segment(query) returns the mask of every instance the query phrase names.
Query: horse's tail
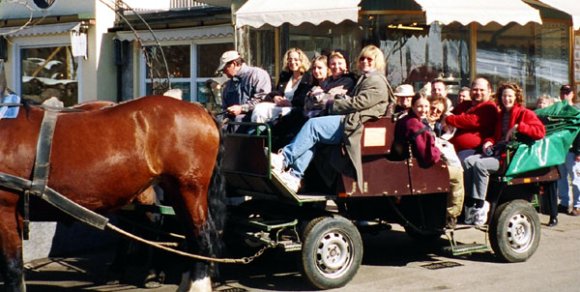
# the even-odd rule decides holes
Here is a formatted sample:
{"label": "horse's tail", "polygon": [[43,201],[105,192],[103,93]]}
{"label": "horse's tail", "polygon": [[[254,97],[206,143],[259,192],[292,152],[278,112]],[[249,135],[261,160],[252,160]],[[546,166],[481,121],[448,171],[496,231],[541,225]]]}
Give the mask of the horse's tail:
{"label": "horse's tail", "polygon": [[209,234],[212,247],[211,253],[215,255],[219,254],[223,247],[221,237],[226,221],[226,206],[225,202],[226,198],[225,193],[225,178],[221,170],[223,157],[225,149],[223,139],[223,135],[220,123],[214,118],[217,127],[219,132],[219,143],[218,154],[211,178],[208,196],[209,218]]}

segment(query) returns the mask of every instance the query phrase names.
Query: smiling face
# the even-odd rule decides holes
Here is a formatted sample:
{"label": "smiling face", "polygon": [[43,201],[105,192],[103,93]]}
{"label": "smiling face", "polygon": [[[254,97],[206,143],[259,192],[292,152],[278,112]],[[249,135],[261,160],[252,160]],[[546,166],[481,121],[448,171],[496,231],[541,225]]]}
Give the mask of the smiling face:
{"label": "smiling face", "polygon": [[333,78],[337,78],[344,74],[347,70],[346,60],[337,56],[333,56],[329,61],[329,65],[330,73]]}
{"label": "smiling face", "polygon": [[416,116],[420,119],[424,119],[428,117],[429,113],[430,105],[429,101],[425,98],[421,97],[416,100],[413,104],[412,109]]}
{"label": "smiling face", "polygon": [[436,101],[438,102],[432,102],[430,107],[429,118],[432,121],[438,121],[441,117],[445,109],[445,107],[443,103]]}
{"label": "smiling face", "polygon": [[516,92],[513,90],[509,88],[507,88],[502,91],[502,98],[501,96],[502,102],[506,110],[510,111],[514,106],[516,102]]}
{"label": "smiling face", "polygon": [[432,83],[432,87],[431,91],[432,97],[447,97],[447,91],[446,86],[444,82],[437,81]]}
{"label": "smiling face", "polygon": [[359,70],[364,73],[368,73],[374,70],[374,64],[373,66],[374,59],[372,56],[368,56],[364,55],[359,58]]}
{"label": "smiling face", "polygon": [[293,72],[301,70],[300,69],[300,67],[302,64],[299,53],[297,52],[291,52],[288,56],[287,60],[287,64],[289,71]]}
{"label": "smiling face", "polygon": [[328,74],[328,68],[325,62],[318,60],[313,63],[312,72],[312,74],[315,79],[319,81],[322,81],[327,78]]}
{"label": "smiling face", "polygon": [[477,102],[482,102],[489,101],[491,97],[491,91],[490,86],[487,80],[482,78],[477,78],[473,83],[471,89],[471,94],[472,100],[476,101]]}

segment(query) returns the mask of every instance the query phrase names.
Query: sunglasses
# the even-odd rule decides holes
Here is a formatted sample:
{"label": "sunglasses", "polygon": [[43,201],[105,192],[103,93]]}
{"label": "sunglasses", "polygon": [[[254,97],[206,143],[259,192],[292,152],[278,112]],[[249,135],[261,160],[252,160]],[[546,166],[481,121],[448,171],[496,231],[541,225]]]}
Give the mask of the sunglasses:
{"label": "sunglasses", "polygon": [[365,61],[365,60],[369,62],[369,63],[373,61],[374,59],[370,57],[368,57],[362,56],[364,57],[360,57],[359,60],[361,62]]}
{"label": "sunglasses", "polygon": [[430,108],[431,112],[438,114],[442,114],[443,112],[443,110],[437,107],[432,107]]}

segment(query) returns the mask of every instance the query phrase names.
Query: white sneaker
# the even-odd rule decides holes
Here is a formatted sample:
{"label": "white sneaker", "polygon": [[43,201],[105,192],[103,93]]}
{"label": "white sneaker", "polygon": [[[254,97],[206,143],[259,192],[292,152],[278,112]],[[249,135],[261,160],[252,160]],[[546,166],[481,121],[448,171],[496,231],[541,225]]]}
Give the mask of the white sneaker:
{"label": "white sneaker", "polygon": [[475,207],[465,207],[465,214],[464,223],[469,225],[473,224],[475,217]]}
{"label": "white sneaker", "polygon": [[280,173],[279,176],[281,180],[286,186],[289,190],[292,190],[293,192],[297,193],[300,188],[301,184],[301,178],[300,178],[294,174],[292,170],[291,170]]}
{"label": "white sneaker", "polygon": [[476,210],[475,216],[473,224],[477,226],[481,226],[487,223],[489,208],[490,210],[490,204],[486,201],[484,201],[484,203],[483,207],[479,208],[475,208]]}
{"label": "white sneaker", "polygon": [[270,162],[272,170],[278,174],[282,173],[285,168],[284,163],[284,156],[280,153],[271,153],[270,156]]}

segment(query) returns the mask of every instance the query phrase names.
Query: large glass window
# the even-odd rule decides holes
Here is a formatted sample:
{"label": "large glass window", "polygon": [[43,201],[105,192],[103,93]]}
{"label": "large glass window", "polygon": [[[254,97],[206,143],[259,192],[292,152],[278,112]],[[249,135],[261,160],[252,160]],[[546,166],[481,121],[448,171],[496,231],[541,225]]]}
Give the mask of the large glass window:
{"label": "large glass window", "polygon": [[78,103],[78,83],[77,74],[78,64],[72,55],[71,46],[58,46],[54,47],[30,48],[24,48],[20,50],[22,72],[21,81],[22,97],[33,100],[39,103],[51,97],[55,97],[62,101],[65,106],[71,106]]}
{"label": "large glass window", "polygon": [[176,45],[172,46],[163,46],[163,56],[159,46],[154,46],[146,47],[145,53],[146,71],[146,95],[157,94],[162,94],[170,88],[168,82],[171,82],[171,88],[182,90],[184,100],[191,100],[191,92],[192,88],[191,83],[191,52],[190,45]]}
{"label": "large glass window", "polygon": [[526,102],[529,106],[533,105],[537,97],[544,94],[554,97],[558,97],[560,85],[568,83],[569,77],[569,43],[568,26],[562,23],[544,22],[543,25],[529,23],[524,26],[511,23],[505,26],[492,23],[478,29],[477,56],[476,64],[477,74],[488,77],[496,87],[503,81],[512,81],[522,85],[525,91]]}
{"label": "large glass window", "polygon": [[422,25],[423,16],[419,14],[394,14],[390,15],[363,15],[364,42],[379,45],[384,52],[387,63],[387,78],[394,87],[404,83],[413,85],[416,90],[420,89],[427,83],[436,78],[444,79],[449,86],[451,95],[456,94],[459,88],[469,84],[469,31],[467,27],[453,23],[449,25],[439,25],[435,22],[431,25]]}

